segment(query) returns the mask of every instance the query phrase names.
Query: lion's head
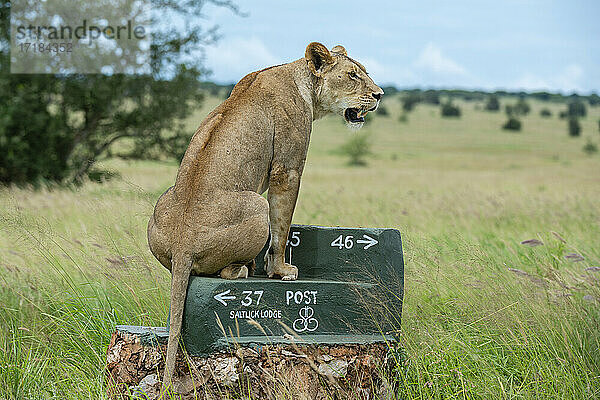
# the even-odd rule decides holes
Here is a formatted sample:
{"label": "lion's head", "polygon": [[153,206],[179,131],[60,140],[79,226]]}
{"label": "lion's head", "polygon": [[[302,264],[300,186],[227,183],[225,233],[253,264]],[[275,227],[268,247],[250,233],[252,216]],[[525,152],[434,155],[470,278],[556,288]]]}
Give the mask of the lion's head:
{"label": "lion's head", "polygon": [[342,116],[351,127],[361,127],[364,122],[364,116],[370,111],[376,110],[384,91],[372,81],[363,65],[349,57],[344,47],[337,45],[330,52],[322,43],[313,42],[306,47],[305,57],[309,69],[313,75],[317,77],[317,118],[327,113],[334,113]]}

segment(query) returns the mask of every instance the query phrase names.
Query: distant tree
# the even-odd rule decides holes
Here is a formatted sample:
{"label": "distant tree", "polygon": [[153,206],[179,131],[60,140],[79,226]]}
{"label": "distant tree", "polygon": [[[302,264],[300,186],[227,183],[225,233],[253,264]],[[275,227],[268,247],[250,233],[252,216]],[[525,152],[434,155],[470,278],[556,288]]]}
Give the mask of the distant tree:
{"label": "distant tree", "polygon": [[510,104],[505,105],[505,110],[506,114],[510,117],[518,117],[523,116],[529,113],[530,111],[530,107],[528,103],[522,98],[513,105],[508,105]]}
{"label": "distant tree", "polygon": [[220,95],[222,91],[223,87],[213,82],[208,81],[200,83],[200,88],[208,93],[212,96],[216,97]]}
{"label": "distant tree", "polygon": [[540,116],[546,118],[550,117],[552,116],[552,112],[547,108],[543,108],[540,112]]}
{"label": "distant tree", "polygon": [[233,89],[235,85],[236,84],[230,84],[225,86],[224,95],[225,99],[229,97],[230,96]]}
{"label": "distant tree", "polygon": [[531,94],[531,96],[539,100],[544,101],[549,101],[552,95],[550,93],[544,92],[535,92]]}
{"label": "distant tree", "polygon": [[586,143],[583,147],[583,151],[586,153],[591,155],[592,154],[598,152],[598,148],[596,144],[595,144],[588,138],[587,142]]}
{"label": "distant tree", "polygon": [[380,104],[376,111],[378,115],[383,116],[389,116],[389,112],[386,106],[382,104]]}
{"label": "distant tree", "polygon": [[372,154],[371,149],[371,144],[367,135],[365,134],[353,134],[343,146],[339,149],[341,153],[348,156],[349,160],[348,164],[354,166],[364,166],[367,164],[365,158]]}
{"label": "distant tree", "polygon": [[421,97],[418,93],[412,92],[408,92],[402,99],[402,105],[403,109],[405,112],[409,112],[413,110],[416,105],[421,101]]}
{"label": "distant tree", "polygon": [[461,112],[459,107],[454,105],[449,99],[448,101],[444,103],[441,107],[441,113],[442,117],[460,117],[461,113]]}
{"label": "distant tree", "polygon": [[530,107],[523,97],[521,97],[517,102],[515,105],[515,111],[516,111],[518,115],[527,115],[530,111]]}
{"label": "distant tree", "polygon": [[422,98],[423,98],[423,102],[428,104],[439,105],[440,103],[440,97],[438,92],[434,90],[428,90],[423,93]]}
{"label": "distant tree", "polygon": [[505,131],[506,130],[520,131],[522,125],[520,120],[513,116],[512,115],[502,127]]}
{"label": "distant tree", "polygon": [[586,115],[586,108],[584,103],[578,98],[574,98],[568,105],[568,115],[571,117],[585,117]]}
{"label": "distant tree", "polygon": [[398,93],[399,92],[397,88],[395,86],[391,86],[383,86],[382,88],[386,96],[392,96]]}
{"label": "distant tree", "polygon": [[581,131],[581,127],[577,118],[575,117],[570,117],[569,119],[568,126],[569,130],[569,135],[573,137],[577,137],[580,136]]}
{"label": "distant tree", "polygon": [[600,104],[600,95],[599,97],[596,93],[592,93],[589,97],[588,95],[588,102],[590,105],[590,106],[594,107]]}
{"label": "distant tree", "polygon": [[493,94],[489,96],[485,106],[485,110],[494,112],[500,110],[500,103],[497,95]]}

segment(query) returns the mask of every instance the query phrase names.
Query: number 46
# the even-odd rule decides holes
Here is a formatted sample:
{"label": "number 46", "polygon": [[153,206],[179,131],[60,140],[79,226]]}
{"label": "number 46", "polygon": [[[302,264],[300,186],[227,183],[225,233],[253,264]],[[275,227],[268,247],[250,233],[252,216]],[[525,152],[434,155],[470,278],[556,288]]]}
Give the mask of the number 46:
{"label": "number 46", "polygon": [[353,236],[349,235],[344,238],[343,235],[339,235],[336,239],[331,242],[331,247],[337,247],[340,249],[347,248],[345,249],[350,249],[354,246]]}

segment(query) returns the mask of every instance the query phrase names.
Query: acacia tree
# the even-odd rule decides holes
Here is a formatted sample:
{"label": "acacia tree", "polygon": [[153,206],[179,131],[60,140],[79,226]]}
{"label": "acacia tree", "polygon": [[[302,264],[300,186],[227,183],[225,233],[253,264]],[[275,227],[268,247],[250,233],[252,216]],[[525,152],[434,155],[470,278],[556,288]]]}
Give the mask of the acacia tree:
{"label": "acacia tree", "polygon": [[183,127],[183,120],[202,98],[198,80],[205,74],[199,55],[203,47],[217,40],[217,27],[205,28],[201,25],[204,7],[209,3],[239,12],[231,2],[219,0],[154,0],[152,5],[159,16],[169,14],[173,20],[185,21],[184,28],[164,28],[154,30],[150,50],[150,72],[144,75],[115,74],[111,75],[93,74],[50,75],[46,74],[10,74],[10,2],[0,0],[0,137],[0,184],[49,181],[66,184],[79,183],[93,172],[95,163],[110,156],[142,158],[181,157],[191,136]]}
{"label": "acacia tree", "polygon": [[499,111],[500,107],[500,103],[497,95],[493,94],[489,96],[485,105],[485,109],[488,111]]}

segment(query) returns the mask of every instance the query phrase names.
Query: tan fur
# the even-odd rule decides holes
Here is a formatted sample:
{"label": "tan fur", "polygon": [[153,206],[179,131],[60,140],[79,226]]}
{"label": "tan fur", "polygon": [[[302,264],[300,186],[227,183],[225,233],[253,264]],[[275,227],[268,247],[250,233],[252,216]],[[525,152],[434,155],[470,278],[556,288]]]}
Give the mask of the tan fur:
{"label": "tan fur", "polygon": [[[226,279],[245,278],[249,268],[269,237],[269,226],[271,232],[265,267],[269,277],[278,276],[285,280],[295,280],[298,274],[297,268],[284,262],[284,252],[307,152],[313,121],[329,113],[344,115],[345,109],[352,107],[365,112],[376,108],[383,92],[368,76],[364,67],[347,56],[343,46],[335,46],[331,52],[320,43],[310,43],[302,59],[248,74],[236,85],[229,98],[207,116],[193,136],[180,166],[175,184],[160,197],[148,225],[148,240],[151,251],[162,264],[172,272],[170,328],[163,388],[169,386],[174,369],[189,275],[219,275]],[[268,189],[268,201],[260,195]]]}

